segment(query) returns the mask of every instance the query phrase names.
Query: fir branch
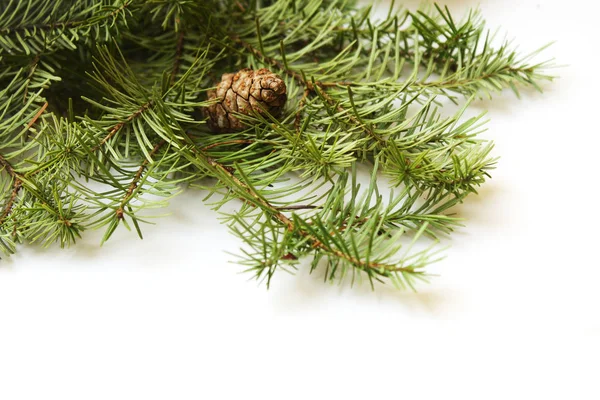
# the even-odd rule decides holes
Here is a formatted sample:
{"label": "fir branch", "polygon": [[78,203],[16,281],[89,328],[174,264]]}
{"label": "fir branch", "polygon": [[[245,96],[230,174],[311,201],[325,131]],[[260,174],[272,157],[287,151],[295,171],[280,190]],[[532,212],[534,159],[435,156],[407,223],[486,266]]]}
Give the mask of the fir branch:
{"label": "fir branch", "polygon": [[172,87],[175,84],[177,76],[179,72],[183,50],[184,41],[185,37],[185,32],[180,30],[177,41],[177,46],[175,56],[175,60],[173,64],[173,67],[171,75],[171,81],[170,83]]}
{"label": "fir branch", "polygon": [[48,106],[48,102],[45,102],[42,106],[34,116],[31,121],[27,124],[27,129],[30,129],[37,121],[47,108]]}
{"label": "fir branch", "polygon": [[[133,196],[134,192],[137,188],[140,180],[149,163],[149,159],[145,158],[140,166],[137,171],[134,177],[130,183],[127,190],[125,194],[120,202],[119,206],[116,210],[115,213],[119,219],[123,219],[124,213],[124,209],[129,201]],[[150,159],[166,144],[166,141],[162,141],[154,146],[153,150],[150,153]]]}
{"label": "fir branch", "polygon": [[98,40],[103,30],[107,32],[114,31],[115,22],[133,2],[133,0],[124,0],[120,7],[115,7],[104,1],[96,1],[92,0],[80,1],[70,5],[49,0],[41,0],[37,2],[25,2],[17,0],[9,0],[0,18],[0,55],[4,52],[15,53],[38,54],[55,51],[60,48],[72,49],[76,48],[74,42],[81,37],[88,37],[91,31]]}
{"label": "fir branch", "polygon": [[213,143],[202,148],[202,151],[207,151],[216,147],[225,146],[235,144],[251,144],[255,142],[254,140],[244,139],[239,139],[235,140],[231,140],[220,142]]}
{"label": "fir branch", "polygon": [[305,80],[303,76],[299,73],[291,69],[286,68],[284,64],[272,57],[267,56],[262,52],[254,47],[249,43],[243,40],[236,34],[231,34],[229,37],[233,42],[242,47],[248,51],[253,55],[263,61],[264,64],[269,67],[275,67],[279,70],[283,71],[289,76],[296,80],[297,82],[311,91],[314,90],[313,84],[310,82]]}
{"label": "fir branch", "polygon": [[[369,270],[383,271],[387,273],[397,272],[408,273],[415,273],[417,269],[413,266],[404,266],[400,267],[396,265],[376,262],[363,261],[333,247],[329,244],[317,238],[310,230],[306,228],[309,225],[304,224],[305,228],[298,224],[284,214],[281,209],[274,206],[262,196],[250,185],[244,182],[235,176],[230,168],[223,165],[213,158],[208,156],[201,151],[195,149],[194,153],[210,166],[214,169],[218,171],[218,176],[224,176],[227,178],[223,183],[228,186],[230,190],[239,194],[246,198],[251,198],[253,203],[265,210],[272,219],[276,220],[284,226],[288,231],[298,235],[307,240],[311,247],[322,251],[335,257],[346,261],[359,269],[368,271]],[[305,206],[294,206],[290,209],[314,209],[314,206],[309,207]]]}
{"label": "fir branch", "polygon": [[[315,93],[324,98],[327,103],[338,111],[342,115],[347,115],[351,123],[358,127],[369,136],[378,142],[382,142],[382,139],[369,128],[362,123],[356,116],[351,114],[330,96],[324,89],[327,87],[337,86],[342,83],[337,83],[327,82],[326,85],[319,81],[311,82],[305,79],[303,75],[285,66],[274,58],[264,55],[260,50],[253,47],[254,46],[234,35],[230,36],[233,41],[246,49],[252,54],[262,60],[268,66],[273,66],[283,71],[289,76],[297,81],[303,86],[308,93]],[[304,107],[299,107],[296,118],[298,120],[301,112]],[[297,122],[296,126],[298,130],[299,125]],[[301,99],[301,105],[303,106],[303,102]]]}
{"label": "fir branch", "polygon": [[[11,164],[1,153],[0,155],[0,165],[9,175],[13,180],[13,187],[8,200],[2,209],[2,213],[0,215],[0,227],[3,224],[12,211],[13,205],[23,186],[23,179],[26,179],[19,173],[15,169]],[[31,128],[37,121],[47,108],[48,104],[46,101],[28,124],[27,129]]]}
{"label": "fir branch", "polygon": [[153,101],[151,100],[141,106],[140,108],[130,115],[123,121],[118,123],[111,128],[108,133],[97,145],[92,148],[93,153],[98,150],[120,131],[124,126],[139,117],[142,113],[148,109],[153,106]]}
{"label": "fir branch", "polygon": [[0,154],[0,165],[4,171],[6,171],[13,180],[13,187],[9,197],[6,203],[2,208],[2,212],[0,215],[0,226],[2,226],[7,218],[10,214],[12,210],[15,201],[22,187],[22,176],[16,172],[14,168],[2,154]]}
{"label": "fir branch", "polygon": [[[36,15],[34,12],[29,13],[34,18],[27,23],[22,23],[12,27],[6,26],[0,28],[0,32],[7,34],[31,31],[47,31],[59,28],[66,29],[84,26],[90,23],[91,18],[72,20],[56,21],[48,23],[35,23],[30,21],[38,21],[42,19],[43,14]],[[121,6],[103,15],[99,15],[101,19],[109,19],[116,16],[130,6],[133,0],[125,1]],[[51,18],[53,14],[57,12],[58,8],[54,6],[51,10],[49,7],[41,6],[42,10],[50,10],[51,14],[45,17],[45,19]],[[11,0],[5,9],[5,13],[10,11],[11,6],[16,5],[17,8],[20,2]],[[92,2],[90,7],[81,14],[85,14],[89,10],[94,10],[100,3],[96,2],[95,4]],[[15,15],[18,14],[17,9],[13,11]],[[72,13],[74,9],[70,9],[68,13]],[[21,14],[27,16],[28,13]],[[21,22],[25,20],[24,16]],[[20,4],[23,6],[26,4]]]}

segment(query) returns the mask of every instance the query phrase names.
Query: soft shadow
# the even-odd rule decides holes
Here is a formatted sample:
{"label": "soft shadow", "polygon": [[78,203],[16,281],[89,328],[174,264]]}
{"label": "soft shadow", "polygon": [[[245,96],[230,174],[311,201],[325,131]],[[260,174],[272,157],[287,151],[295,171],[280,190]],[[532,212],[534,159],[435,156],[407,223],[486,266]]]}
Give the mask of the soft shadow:
{"label": "soft shadow", "polygon": [[409,289],[400,290],[389,284],[375,283],[373,288],[365,278],[360,282],[352,284],[349,280],[339,283],[324,282],[322,269],[310,274],[308,265],[301,265],[294,276],[283,277],[279,276],[274,279],[270,291],[273,298],[272,304],[277,311],[294,312],[303,312],[331,306],[335,301],[346,298],[361,304],[373,303],[377,305],[395,308],[413,313],[424,313],[431,316],[447,316],[447,311],[460,308],[457,303],[461,302],[461,294],[442,287],[436,287],[436,277],[432,277],[429,283],[417,283],[416,292]]}
{"label": "soft shadow", "polygon": [[481,187],[477,188],[477,194],[472,194],[465,198],[463,202],[454,206],[446,212],[463,220],[463,224],[467,225],[471,221],[477,221],[481,223],[502,223],[502,219],[494,219],[493,217],[496,213],[491,212],[495,203],[508,189],[504,187],[502,183],[495,180],[492,178],[485,182]]}

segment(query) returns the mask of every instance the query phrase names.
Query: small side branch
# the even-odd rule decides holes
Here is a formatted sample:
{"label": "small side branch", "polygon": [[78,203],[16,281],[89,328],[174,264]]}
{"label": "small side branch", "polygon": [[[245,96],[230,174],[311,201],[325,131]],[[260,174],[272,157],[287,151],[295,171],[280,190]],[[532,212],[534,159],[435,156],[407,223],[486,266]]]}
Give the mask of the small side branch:
{"label": "small side branch", "polygon": [[153,105],[153,101],[151,100],[145,104],[132,114],[124,121],[119,123],[112,127],[108,134],[100,141],[100,143],[92,148],[92,153],[98,150],[115,135],[122,129],[125,125],[141,115],[142,113]]}
{"label": "small side branch", "polygon": [[240,45],[267,64],[275,67],[281,70],[285,71],[286,74],[294,79],[303,86],[310,90],[313,90],[313,86],[311,82],[306,82],[301,74],[293,70],[286,68],[284,64],[273,58],[269,57],[264,54],[258,49],[254,48],[251,44],[243,40],[236,35],[231,35],[230,38],[236,43]]}
{"label": "small side branch", "polygon": [[14,203],[22,187],[22,181],[17,178],[14,182],[12,191],[10,196],[7,202],[3,208],[2,213],[0,216],[0,226],[2,226],[12,211]]}
{"label": "small side branch", "polygon": [[0,226],[4,223],[12,211],[13,206],[16,199],[22,187],[21,175],[15,171],[14,167],[0,154],[0,164],[13,180],[13,188],[7,202],[2,209],[2,213],[0,215]]}
{"label": "small side branch", "polygon": [[302,113],[305,107],[307,99],[310,94],[310,90],[306,89],[305,89],[302,97],[300,101],[298,106],[298,110],[296,112],[294,121],[294,125],[296,133],[300,134],[301,123],[301,119]]}
{"label": "small side branch", "polygon": [[48,106],[48,102],[45,102],[40,109],[34,116],[27,126],[27,129],[31,128],[37,121],[44,112]]}
{"label": "small side branch", "polygon": [[357,126],[364,132],[379,143],[384,142],[372,129],[366,126],[347,110],[336,102],[324,89],[328,87],[343,86],[349,86],[353,83],[344,81],[338,82],[322,82],[318,81],[314,83],[305,80],[302,74],[288,68],[282,63],[271,57],[267,56],[258,49],[254,48],[251,44],[243,40],[236,35],[229,36],[236,43],[240,45],[268,65],[274,66],[280,70],[284,71],[289,76],[296,80],[301,85],[306,89],[301,100],[301,104],[295,118],[295,125],[296,131],[299,131],[300,123],[300,114],[304,104],[309,94],[316,92],[316,85],[321,89],[320,93],[330,106],[335,106],[337,110],[342,113],[347,113],[351,122]]}
{"label": "small side branch", "polygon": [[[138,169],[132,181],[131,181],[125,194],[121,201],[119,206],[115,212],[118,218],[121,219],[124,217],[124,209],[126,205],[129,201],[133,195],[138,186],[140,180],[149,163],[148,159],[146,157]],[[166,142],[162,141],[155,146],[149,155],[151,157],[155,155]]]}
{"label": "small side branch", "polygon": [[[83,19],[81,20],[76,20],[64,22],[57,22],[25,25],[21,25],[13,28],[9,27],[0,28],[0,32],[6,34],[16,33],[26,31],[51,31],[58,28],[65,30],[84,26],[89,22],[89,19]],[[123,3],[123,5],[107,14],[104,18],[109,19],[124,11],[132,2],[132,0],[130,0]]]}
{"label": "small side branch", "polygon": [[255,142],[254,140],[246,139],[240,139],[236,140],[232,140],[214,143],[203,147],[202,150],[204,151],[209,150],[216,147],[229,145],[242,144],[251,144]]}
{"label": "small side branch", "polygon": [[346,261],[358,268],[364,270],[370,270],[385,271],[389,273],[398,272],[402,272],[411,273],[415,271],[414,267],[400,267],[390,264],[371,262],[366,262],[342,252],[325,244],[305,230],[300,228],[278,208],[266,200],[261,196],[251,187],[236,177],[229,168],[220,163],[215,159],[205,154],[202,150],[196,149],[195,153],[213,168],[217,170],[224,175],[235,184],[235,187],[229,187],[229,189],[235,192],[243,191],[252,197],[256,203],[260,205],[275,220],[282,224],[289,232],[293,232],[307,239],[312,248],[318,249],[336,257]]}
{"label": "small side branch", "polygon": [[171,75],[171,80],[170,82],[171,86],[175,84],[176,80],[176,77],[179,72],[182,57],[183,53],[184,41],[185,35],[184,31],[181,31],[178,36],[175,58]]}
{"label": "small side branch", "polygon": [[[16,199],[23,186],[22,175],[18,173],[9,161],[5,157],[0,154],[0,165],[9,175],[13,180],[13,188],[9,197],[0,214],[0,226],[3,224],[11,213]],[[48,106],[48,102],[45,102],[27,125],[27,129],[31,128],[37,121],[44,112]]]}
{"label": "small side branch", "polygon": [[[384,140],[380,136],[375,133],[373,129],[367,126],[354,115],[352,114],[346,109],[340,105],[325,91],[321,90],[320,92],[321,96],[325,99],[330,106],[335,107],[338,112],[345,114],[347,114],[350,121],[361,129],[365,133],[377,142],[380,143],[384,143]],[[319,83],[316,84],[320,87],[319,88],[323,89],[323,86]]]}

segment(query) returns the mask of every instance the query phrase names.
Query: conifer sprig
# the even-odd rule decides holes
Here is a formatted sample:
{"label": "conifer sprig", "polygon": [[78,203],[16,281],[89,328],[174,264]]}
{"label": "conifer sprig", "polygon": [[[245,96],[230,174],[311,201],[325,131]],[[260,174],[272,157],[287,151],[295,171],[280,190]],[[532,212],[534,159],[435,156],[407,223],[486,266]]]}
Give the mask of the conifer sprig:
{"label": "conifer sprig", "polygon": [[[464,118],[471,100],[508,89],[538,88],[551,64],[531,61],[533,56],[520,57],[508,43],[495,41],[477,11],[457,20],[448,9],[436,6],[414,12],[392,8],[386,18],[374,21],[369,8],[358,9],[353,2],[333,0],[212,0],[195,3],[181,0],[89,0],[77,2],[39,0],[9,1],[0,14],[0,251],[9,255],[22,243],[72,245],[86,229],[104,229],[103,243],[122,225],[142,236],[142,226],[154,217],[147,210],[166,207],[170,198],[186,188],[197,188],[243,243],[240,262],[268,285],[277,269],[292,271],[306,258],[312,270],[321,269],[326,281],[390,281],[398,287],[413,287],[416,281],[426,279],[425,266],[439,259],[438,236],[450,234],[461,222],[450,210],[485,182],[494,166],[493,145],[478,137],[484,126],[483,115]],[[238,115],[249,127],[242,132],[215,134],[208,130],[199,110],[208,104],[206,93],[224,73],[246,68],[269,68],[285,80],[289,98],[282,117]],[[452,115],[445,115],[441,106],[444,97],[462,106]],[[364,166],[370,170],[369,184],[362,188],[357,175]],[[386,175],[392,187],[383,191],[380,180]],[[235,212],[224,211],[227,203],[238,204]]]}

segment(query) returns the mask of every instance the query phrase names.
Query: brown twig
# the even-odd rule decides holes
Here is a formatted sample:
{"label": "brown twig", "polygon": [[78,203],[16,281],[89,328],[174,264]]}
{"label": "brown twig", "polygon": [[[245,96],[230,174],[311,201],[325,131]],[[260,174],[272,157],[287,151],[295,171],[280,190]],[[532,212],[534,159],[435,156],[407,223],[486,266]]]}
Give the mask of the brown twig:
{"label": "brown twig", "polygon": [[303,210],[316,209],[320,209],[324,208],[322,206],[312,205],[292,205],[288,206],[276,207],[277,210],[282,211]]}
{"label": "brown twig", "polygon": [[153,105],[153,101],[151,100],[145,104],[139,109],[131,115],[124,121],[118,123],[114,126],[112,128],[107,135],[100,142],[100,143],[92,148],[92,152],[96,151],[99,149],[117,133],[123,126],[131,121],[136,118]]}
{"label": "brown twig", "polygon": [[175,59],[172,71],[170,85],[171,83],[171,87],[175,83],[177,74],[178,74],[180,67],[183,50],[183,47],[185,35],[183,29],[179,34],[177,42],[177,46],[176,50]]}
{"label": "brown twig", "polygon": [[[2,209],[2,213],[0,215],[0,224],[1,226],[12,211],[16,199],[23,186],[22,175],[15,170],[11,163],[0,154],[0,165],[12,178],[14,180],[13,184],[13,188],[7,202]],[[27,126],[27,129],[31,128],[40,117],[46,109],[49,102],[45,102],[40,109],[34,116]]]}
{"label": "brown twig", "polygon": [[[140,180],[143,174],[149,163],[148,157],[142,163],[138,169],[134,177],[130,183],[127,190],[118,207],[115,212],[118,218],[122,219],[124,215],[124,208],[127,203],[132,197],[134,192],[138,186]],[[153,150],[149,154],[150,158],[154,156],[167,141],[163,141],[154,146]]]}
{"label": "brown twig", "polygon": [[9,197],[8,201],[2,209],[2,214],[0,214],[0,226],[4,223],[6,219],[10,214],[12,210],[15,200],[18,194],[22,187],[22,177],[19,173],[15,171],[14,167],[0,154],[0,164],[3,168],[12,178],[14,180],[13,184],[13,188]]}
{"label": "brown twig", "polygon": [[[13,206],[16,199],[22,187],[22,180],[18,177],[14,177],[13,189],[12,190],[9,198],[2,210],[2,214],[0,216],[0,226],[3,224],[12,211]],[[15,175],[18,176],[18,174]]]}
{"label": "brown twig", "polygon": [[294,125],[296,133],[300,133],[300,128],[301,117],[302,111],[303,111],[306,104],[307,99],[310,93],[310,90],[306,89],[305,89],[302,97],[300,101],[298,106],[298,110],[296,112],[294,121]]}
{"label": "brown twig", "polygon": [[235,3],[238,8],[244,13],[246,12],[246,11],[245,7],[241,4],[239,0],[236,0]]}
{"label": "brown twig", "polygon": [[48,106],[48,102],[45,102],[40,109],[34,116],[32,120],[28,123],[27,128],[27,129],[31,128],[40,117],[46,109]]}
{"label": "brown twig", "polygon": [[319,86],[324,87],[328,87],[347,86],[353,86],[357,85],[353,82],[349,81],[342,81],[328,82],[324,82],[320,81],[319,84]]}
{"label": "brown twig", "polygon": [[203,151],[209,150],[216,147],[235,144],[251,144],[255,142],[254,140],[246,139],[239,139],[237,140],[232,140],[214,143],[203,147],[202,150]]}

